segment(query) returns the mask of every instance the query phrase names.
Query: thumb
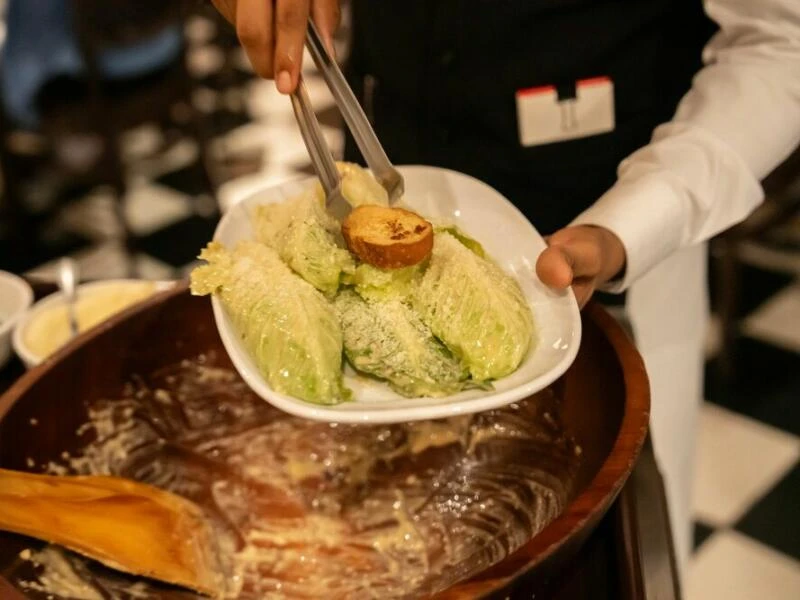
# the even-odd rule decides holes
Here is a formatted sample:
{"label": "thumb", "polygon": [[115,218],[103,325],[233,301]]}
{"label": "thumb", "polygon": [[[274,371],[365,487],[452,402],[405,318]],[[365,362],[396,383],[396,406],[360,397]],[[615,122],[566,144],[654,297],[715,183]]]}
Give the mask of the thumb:
{"label": "thumb", "polygon": [[574,259],[564,246],[548,246],[540,255],[536,264],[536,271],[537,275],[542,282],[549,287],[560,290],[565,289],[572,284],[574,277]]}

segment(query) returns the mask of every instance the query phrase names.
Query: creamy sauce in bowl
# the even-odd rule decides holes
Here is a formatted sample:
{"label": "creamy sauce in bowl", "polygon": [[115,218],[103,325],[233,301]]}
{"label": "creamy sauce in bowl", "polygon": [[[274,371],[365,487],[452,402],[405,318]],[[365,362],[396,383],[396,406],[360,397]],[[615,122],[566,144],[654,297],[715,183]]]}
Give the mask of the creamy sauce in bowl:
{"label": "creamy sauce in bowl", "polygon": [[[149,297],[160,289],[157,282],[129,280],[131,281],[114,281],[88,284],[79,287],[75,309],[80,334],[88,330],[125,309]],[[66,304],[61,296],[57,295],[43,300],[39,307],[35,306],[25,323],[21,325],[20,348],[27,362],[38,362],[50,356],[70,340],[70,329]]]}

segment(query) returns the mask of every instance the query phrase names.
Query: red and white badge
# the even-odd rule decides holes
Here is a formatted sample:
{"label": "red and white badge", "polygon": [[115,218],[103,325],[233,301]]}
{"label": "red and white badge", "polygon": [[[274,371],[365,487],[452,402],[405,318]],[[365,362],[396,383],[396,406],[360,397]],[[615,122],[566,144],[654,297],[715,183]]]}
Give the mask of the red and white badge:
{"label": "red and white badge", "polygon": [[519,136],[521,145],[526,147],[586,137],[613,131],[615,126],[614,93],[613,81],[606,76],[576,81],[575,97],[560,99],[555,86],[541,86],[517,91],[516,100]]}

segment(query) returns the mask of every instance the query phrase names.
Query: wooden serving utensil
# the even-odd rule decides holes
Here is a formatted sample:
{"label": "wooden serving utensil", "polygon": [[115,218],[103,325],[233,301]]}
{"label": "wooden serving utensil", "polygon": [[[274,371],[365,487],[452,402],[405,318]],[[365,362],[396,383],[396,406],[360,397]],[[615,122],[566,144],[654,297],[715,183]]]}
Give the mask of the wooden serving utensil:
{"label": "wooden serving utensil", "polygon": [[224,581],[210,527],[199,507],[184,498],[152,486],[123,478],[107,476],[50,476],[0,469],[0,529],[32,537],[62,546],[117,570],[181,586],[214,597],[222,596]]}

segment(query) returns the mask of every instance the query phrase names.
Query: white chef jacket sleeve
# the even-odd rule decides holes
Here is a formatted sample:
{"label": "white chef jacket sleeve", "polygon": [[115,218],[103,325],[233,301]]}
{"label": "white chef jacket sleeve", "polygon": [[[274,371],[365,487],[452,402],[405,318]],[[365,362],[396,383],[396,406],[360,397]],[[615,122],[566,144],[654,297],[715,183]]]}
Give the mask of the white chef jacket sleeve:
{"label": "white chef jacket sleeve", "polygon": [[720,27],[703,52],[704,67],[695,76],[691,89],[681,100],[673,120],[656,128],[650,143],[624,160],[619,166],[617,183],[572,223],[603,226],[618,235],[626,250],[627,260],[624,276],[603,289],[619,292],[677,249],[702,242],[742,220],[764,199],[759,181],[786,158],[800,142],[800,0],[706,0],[706,12]]}

